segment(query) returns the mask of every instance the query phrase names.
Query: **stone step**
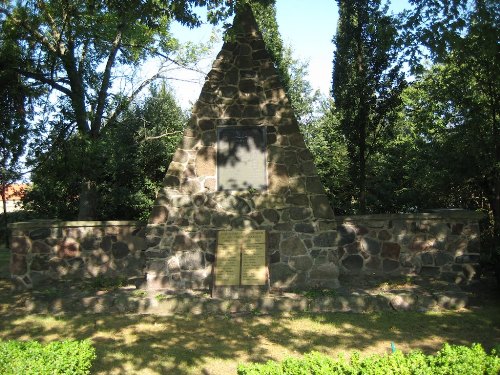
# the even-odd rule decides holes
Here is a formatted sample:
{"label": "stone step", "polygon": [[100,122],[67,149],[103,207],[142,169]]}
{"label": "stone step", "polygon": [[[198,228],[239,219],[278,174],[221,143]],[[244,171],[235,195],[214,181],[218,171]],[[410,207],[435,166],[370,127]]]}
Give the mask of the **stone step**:
{"label": "stone step", "polygon": [[467,306],[468,300],[468,294],[464,292],[445,292],[422,294],[408,292],[371,294],[362,291],[336,295],[322,296],[311,298],[298,294],[286,293],[279,295],[272,294],[258,298],[225,300],[217,298],[211,298],[208,294],[196,293],[170,294],[166,291],[144,291],[142,297],[132,289],[119,290],[88,296],[74,296],[50,298],[34,296],[26,300],[25,309],[34,313],[71,313],[84,311],[90,313],[131,313],[165,315],[193,314],[191,315],[264,314],[307,312],[319,313],[330,312],[354,312],[359,313],[381,311],[419,311],[458,310]]}

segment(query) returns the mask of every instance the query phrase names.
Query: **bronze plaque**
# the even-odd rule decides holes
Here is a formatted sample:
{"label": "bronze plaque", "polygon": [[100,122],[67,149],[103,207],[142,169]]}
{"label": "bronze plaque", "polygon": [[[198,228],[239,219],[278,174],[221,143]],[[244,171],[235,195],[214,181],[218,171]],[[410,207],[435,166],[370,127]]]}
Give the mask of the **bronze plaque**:
{"label": "bronze plaque", "polygon": [[218,190],[244,190],[253,189],[262,190],[267,188],[266,155],[266,127],[262,126],[227,126],[217,128],[217,178]]}
{"label": "bronze plaque", "polygon": [[218,231],[217,259],[215,271],[215,286],[251,286],[266,285],[267,279],[266,256],[266,234],[264,230],[254,230],[250,231]]}
{"label": "bronze plaque", "polygon": [[223,286],[234,286],[240,284],[240,269],[241,247],[241,236],[239,231],[218,231],[217,262],[215,272],[216,285]]}

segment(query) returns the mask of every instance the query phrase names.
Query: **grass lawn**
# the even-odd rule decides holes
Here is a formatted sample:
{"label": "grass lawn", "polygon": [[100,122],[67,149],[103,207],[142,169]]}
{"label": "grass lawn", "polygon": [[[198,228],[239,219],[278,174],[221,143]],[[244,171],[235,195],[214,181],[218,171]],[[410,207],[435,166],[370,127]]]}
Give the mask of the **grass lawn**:
{"label": "grass lawn", "polygon": [[11,313],[10,307],[23,296],[10,291],[10,282],[5,277],[10,259],[4,248],[0,250],[0,340],[35,340],[46,342],[54,340],[91,338],[97,352],[92,374],[235,374],[238,362],[263,362],[270,359],[280,360],[287,356],[297,356],[314,350],[333,356],[355,350],[364,355],[390,352],[392,341],[402,352],[419,349],[429,354],[438,351],[446,341],[452,344],[470,345],[475,342],[482,344],[488,352],[493,346],[500,344],[500,298],[496,295],[486,300],[483,307],[476,307],[456,312],[437,312],[427,313],[405,312],[390,312],[363,314],[345,313],[326,313],[322,314],[300,313],[285,315],[259,316],[250,315],[242,316],[180,316],[172,317],[130,314],[87,314],[54,316],[33,314]]}
{"label": "grass lawn", "polygon": [[341,313],[317,314],[299,314],[272,316],[188,316],[166,317],[147,315],[96,315],[58,316],[34,315],[4,315],[0,322],[0,339],[38,340],[44,342],[69,338],[81,339],[91,338],[98,354],[92,373],[104,374],[234,374],[238,363],[251,361],[260,362],[270,359],[279,360],[287,356],[296,356],[314,350],[333,356],[356,349],[364,355],[389,352],[391,340],[399,350],[407,351],[417,349],[432,353],[440,349],[444,342],[467,345],[476,342],[481,343],[488,351],[495,345],[500,343],[500,303],[479,309],[438,313],[379,313],[363,314]]}

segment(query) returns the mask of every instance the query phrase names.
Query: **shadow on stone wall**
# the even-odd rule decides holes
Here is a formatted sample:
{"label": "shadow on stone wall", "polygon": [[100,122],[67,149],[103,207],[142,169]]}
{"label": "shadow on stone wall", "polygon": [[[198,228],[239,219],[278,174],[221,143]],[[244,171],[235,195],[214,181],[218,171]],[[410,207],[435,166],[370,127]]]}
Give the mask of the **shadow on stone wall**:
{"label": "shadow on stone wall", "polygon": [[482,214],[468,211],[453,210],[433,213],[410,214],[374,215],[343,217],[337,217],[338,247],[339,264],[343,275],[383,275],[387,277],[403,275],[409,275],[440,279],[457,284],[466,283],[480,275],[480,235],[478,221],[482,218]]}
{"label": "shadow on stone wall", "polygon": [[144,231],[144,224],[136,222],[113,221],[107,222],[91,222],[87,221],[75,222],[33,221],[24,223],[15,223],[8,225],[12,232],[11,241],[11,257],[10,272],[14,280],[21,286],[25,288],[30,288],[34,285],[42,285],[54,281],[65,280],[70,283],[85,279],[102,277],[115,278],[140,277],[144,275],[145,258],[144,253],[147,247]]}

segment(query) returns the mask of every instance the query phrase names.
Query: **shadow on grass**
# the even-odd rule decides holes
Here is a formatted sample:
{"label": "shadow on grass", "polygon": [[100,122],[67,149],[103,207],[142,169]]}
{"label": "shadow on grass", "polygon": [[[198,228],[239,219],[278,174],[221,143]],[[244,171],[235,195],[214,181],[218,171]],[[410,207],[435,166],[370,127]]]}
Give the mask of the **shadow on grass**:
{"label": "shadow on grass", "polygon": [[[500,299],[497,294],[488,293],[491,298],[483,300],[483,306],[457,312],[422,313],[414,312],[332,313],[298,313],[275,315],[259,315],[258,311],[241,315],[223,313],[204,299],[195,304],[187,295],[172,300],[171,311],[177,312],[174,316],[140,315],[136,303],[146,303],[145,299],[133,298],[133,293],[111,293],[109,302],[114,310],[121,304],[127,307],[128,314],[114,312],[94,313],[107,301],[105,292],[103,298],[95,299],[96,291],[89,293],[88,299],[78,291],[78,301],[87,300],[87,306],[75,304],[74,296],[60,289],[51,289],[26,292],[12,292],[9,281],[0,279],[0,340],[14,339],[47,341],[67,339],[91,339],[98,353],[92,373],[105,374],[139,373],[144,374],[218,374],[235,373],[237,363],[279,360],[286,356],[297,355],[316,350],[332,356],[356,350],[364,354],[389,352],[391,341],[402,351],[418,349],[431,353],[440,349],[443,343],[469,345],[474,342],[481,343],[487,351],[500,343]],[[64,311],[64,314],[29,314],[26,305],[33,304],[37,307]],[[226,312],[239,301],[221,301]]]}
{"label": "shadow on grass", "polygon": [[201,373],[227,373],[217,363],[234,363],[228,368],[235,369],[236,363],[245,361],[262,362],[270,359],[278,360],[287,355],[301,354],[315,349],[331,355],[356,350],[366,353],[388,350],[391,340],[400,350],[420,349],[429,353],[438,350],[444,342],[467,345],[473,342],[480,343],[488,350],[500,341],[500,306],[496,305],[473,311],[437,313],[383,313],[361,314],[339,313],[317,314],[300,313],[289,316],[244,316],[240,317],[220,316],[185,316],[163,317],[151,315],[103,315],[99,314],[63,316],[31,315],[6,315],[1,321],[0,339],[33,339],[43,341],[70,338],[80,339],[91,338],[98,352],[93,371],[97,373],[173,373],[178,374]]}

